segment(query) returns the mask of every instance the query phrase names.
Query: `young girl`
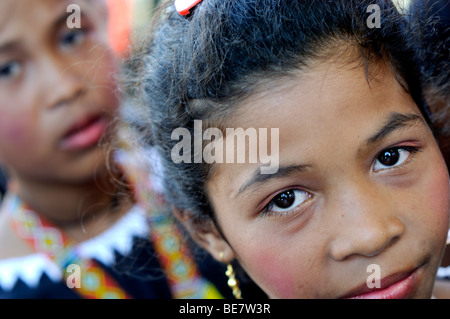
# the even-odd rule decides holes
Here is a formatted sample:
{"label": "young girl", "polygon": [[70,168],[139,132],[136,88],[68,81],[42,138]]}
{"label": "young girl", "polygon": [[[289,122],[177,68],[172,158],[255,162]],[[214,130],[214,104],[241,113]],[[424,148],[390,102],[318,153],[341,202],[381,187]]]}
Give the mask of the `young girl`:
{"label": "young girl", "polygon": [[107,13],[104,1],[19,0],[5,0],[0,3],[0,135],[0,164],[7,169],[10,183],[0,211],[0,298],[165,298],[218,296],[214,287],[201,277],[196,265],[182,245],[177,244],[177,232],[160,207],[150,205],[150,216],[132,195],[134,177],[118,165],[108,145],[115,135],[114,118],[117,114],[119,101],[114,76],[118,68],[117,57],[112,53],[107,35]]}
{"label": "young girl", "polygon": [[[134,55],[136,71],[130,86],[139,92],[140,103],[135,103],[136,124],[138,137],[144,147],[151,146],[161,159],[166,198],[191,235],[218,260],[230,266],[227,272],[236,297],[240,297],[236,273],[241,267],[270,298],[430,298],[446,240],[449,222],[449,180],[446,166],[429,125],[428,114],[422,102],[418,69],[408,39],[406,24],[390,1],[356,0],[239,0],[235,0],[167,1],[155,23],[153,31],[141,52]],[[247,140],[244,148],[233,143],[240,138]],[[268,157],[279,162],[268,168]]]}

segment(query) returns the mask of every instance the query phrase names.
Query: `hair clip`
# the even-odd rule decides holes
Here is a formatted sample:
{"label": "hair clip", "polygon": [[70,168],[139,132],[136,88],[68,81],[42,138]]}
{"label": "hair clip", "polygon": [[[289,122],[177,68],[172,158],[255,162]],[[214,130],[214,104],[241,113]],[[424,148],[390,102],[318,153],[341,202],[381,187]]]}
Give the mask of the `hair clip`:
{"label": "hair clip", "polygon": [[203,0],[175,0],[174,4],[177,11],[180,15],[185,16],[189,14],[190,14],[191,10]]}

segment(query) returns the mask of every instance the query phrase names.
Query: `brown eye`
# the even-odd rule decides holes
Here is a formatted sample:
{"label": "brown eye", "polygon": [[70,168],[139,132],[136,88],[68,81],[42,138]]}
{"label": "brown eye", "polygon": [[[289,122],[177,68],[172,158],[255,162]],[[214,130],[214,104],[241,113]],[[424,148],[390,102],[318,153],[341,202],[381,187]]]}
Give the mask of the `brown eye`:
{"label": "brown eye", "polygon": [[268,215],[272,216],[279,215],[279,216],[288,215],[293,212],[297,211],[302,207],[304,203],[308,201],[313,196],[308,192],[297,189],[290,189],[280,193],[274,197],[266,207],[262,215]]}
{"label": "brown eye", "polygon": [[275,205],[280,208],[285,209],[290,207],[295,201],[295,194],[293,190],[289,190],[277,195],[274,199],[274,205]]}
{"label": "brown eye", "polygon": [[387,166],[391,166],[395,165],[398,161],[400,157],[399,150],[397,149],[391,149],[384,151],[377,159],[382,165]]}
{"label": "brown eye", "polygon": [[419,151],[419,149],[415,147],[403,146],[405,147],[399,147],[387,149],[381,152],[376,159],[373,167],[374,171],[379,171],[391,168],[394,168],[401,165],[409,160],[412,155]]}

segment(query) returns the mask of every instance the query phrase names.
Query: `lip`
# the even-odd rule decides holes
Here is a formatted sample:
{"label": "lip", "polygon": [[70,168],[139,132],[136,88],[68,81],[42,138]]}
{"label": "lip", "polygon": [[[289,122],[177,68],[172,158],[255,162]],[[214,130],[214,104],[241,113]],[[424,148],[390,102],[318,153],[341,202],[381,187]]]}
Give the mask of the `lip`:
{"label": "lip", "polygon": [[406,272],[400,272],[386,277],[381,280],[381,288],[369,288],[366,283],[353,290],[341,299],[407,299],[412,296],[416,289],[418,281],[418,267],[412,271]]}
{"label": "lip", "polygon": [[98,115],[94,115],[86,116],[74,123],[65,133],[60,141],[59,145],[62,150],[69,151],[74,151],[87,149],[97,145],[104,133],[108,125],[108,121],[106,117],[96,114]]}

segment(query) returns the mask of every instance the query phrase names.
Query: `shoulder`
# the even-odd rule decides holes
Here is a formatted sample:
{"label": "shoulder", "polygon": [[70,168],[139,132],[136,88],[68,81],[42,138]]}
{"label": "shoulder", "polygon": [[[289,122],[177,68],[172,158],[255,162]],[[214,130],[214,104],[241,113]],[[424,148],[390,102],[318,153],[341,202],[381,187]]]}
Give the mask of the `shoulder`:
{"label": "shoulder", "polygon": [[63,275],[59,267],[45,256],[40,254],[32,254],[27,256],[0,260],[0,299],[75,299],[80,297],[73,289],[69,289],[62,279]]}
{"label": "shoulder", "polygon": [[0,290],[6,292],[10,292],[16,289],[17,284],[19,283],[23,286],[33,289],[37,288],[43,276],[47,277],[48,280],[52,282],[60,282],[62,278],[62,272],[55,264],[44,255],[40,254],[30,254],[30,255],[5,259],[0,260]]}

